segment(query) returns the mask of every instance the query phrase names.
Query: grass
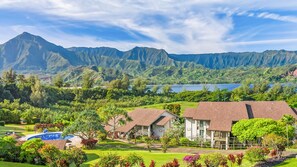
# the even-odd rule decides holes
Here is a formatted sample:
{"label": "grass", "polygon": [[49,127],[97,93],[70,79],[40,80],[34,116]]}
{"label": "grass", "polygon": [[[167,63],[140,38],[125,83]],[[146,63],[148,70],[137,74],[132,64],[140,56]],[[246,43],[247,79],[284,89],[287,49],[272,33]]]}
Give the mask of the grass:
{"label": "grass", "polygon": [[175,158],[176,158],[180,161],[178,162],[182,162],[182,158],[188,154],[182,153],[167,153],[165,154],[159,151],[155,151],[149,152],[144,150],[140,150],[122,151],[118,150],[120,151],[112,150],[114,151],[108,150],[86,150],[86,152],[88,156],[89,161],[84,164],[84,166],[86,166],[97,163],[99,160],[100,156],[110,153],[116,153],[121,156],[123,156],[127,155],[131,153],[135,153],[143,157],[145,164],[149,165],[152,159],[153,160],[156,162],[157,166],[160,166],[165,163],[171,161]]}
{"label": "grass", "polygon": [[6,135],[4,134],[8,131],[12,131],[17,132],[15,133],[21,136],[24,136],[30,134],[34,134],[34,131],[26,131],[26,126],[29,126],[31,130],[33,128],[34,130],[34,125],[29,125],[13,124],[7,124],[4,126],[0,126],[0,137],[2,137]]}
{"label": "grass", "polygon": [[297,165],[297,158],[290,158],[281,163],[275,166],[278,167],[296,167]]}
{"label": "grass", "polygon": [[132,144],[120,142],[118,141],[108,141],[106,142],[100,142],[96,148],[97,149],[91,150],[84,150],[87,154],[88,158],[88,162],[84,163],[83,167],[84,166],[89,166],[98,162],[99,161],[101,156],[110,153],[115,153],[121,156],[123,156],[127,155],[131,153],[135,153],[143,157],[145,164],[149,165],[149,164],[153,159],[157,164],[157,166],[160,166],[165,163],[171,161],[175,158],[176,158],[181,162],[182,162],[182,158],[186,155],[188,154],[184,153],[167,153],[165,154],[158,150],[154,150],[151,152],[149,152],[145,149],[141,147],[138,147]]}
{"label": "grass", "polygon": [[[88,161],[81,166],[86,167],[88,167],[98,162],[99,161],[101,156],[110,153],[115,153],[121,156],[125,156],[131,153],[135,153],[138,155],[142,156],[146,165],[149,166],[149,165],[152,159],[156,162],[156,167],[160,167],[164,164],[171,161],[175,158],[179,161],[180,165],[180,167],[186,167],[186,165],[183,161],[183,157],[189,153],[179,153],[173,152],[163,153],[159,150],[153,150],[152,152],[148,152],[145,148],[134,146],[136,145],[121,142],[117,141],[108,141],[106,142],[100,142],[96,148],[97,149],[91,150],[83,150],[87,153],[88,159]],[[246,160],[244,160],[242,166],[243,167],[249,167],[254,165],[252,164]]]}
{"label": "grass", "polygon": [[190,102],[181,101],[177,102],[167,103],[162,103],[150,105],[147,105],[135,107],[132,107],[124,108],[128,111],[132,111],[137,108],[146,108],[159,109],[163,109],[164,104],[180,104],[181,106],[181,110],[182,114],[184,112],[186,108],[195,108],[199,105],[198,104],[197,102]]}
{"label": "grass", "polygon": [[43,167],[45,166],[35,165],[24,163],[18,163],[8,162],[0,161],[0,166],[3,167]]}

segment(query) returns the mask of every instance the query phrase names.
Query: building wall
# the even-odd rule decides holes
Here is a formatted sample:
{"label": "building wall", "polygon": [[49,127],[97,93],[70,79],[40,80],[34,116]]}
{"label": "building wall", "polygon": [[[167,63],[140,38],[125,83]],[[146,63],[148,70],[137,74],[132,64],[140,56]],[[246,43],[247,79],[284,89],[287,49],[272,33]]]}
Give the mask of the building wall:
{"label": "building wall", "polygon": [[208,128],[210,123],[209,121],[199,120],[195,120],[186,118],[185,123],[185,134],[188,139],[193,140],[197,138],[201,138],[207,140],[209,140],[211,137],[210,131],[207,131],[207,127]]}
{"label": "building wall", "polygon": [[196,120],[186,118],[185,123],[185,129],[186,137],[191,140],[195,140],[193,139],[197,138],[197,121],[194,121]]}
{"label": "building wall", "polygon": [[[152,125],[152,127],[153,135],[157,137],[162,137],[167,130],[171,128],[172,124],[172,123],[173,122],[169,121],[163,126],[158,126],[155,124]],[[160,116],[167,116],[176,117],[170,113],[166,112],[165,112]]]}
{"label": "building wall", "polygon": [[161,126],[153,125],[153,135],[157,137],[162,137],[164,135],[165,131],[165,127],[163,126]]}

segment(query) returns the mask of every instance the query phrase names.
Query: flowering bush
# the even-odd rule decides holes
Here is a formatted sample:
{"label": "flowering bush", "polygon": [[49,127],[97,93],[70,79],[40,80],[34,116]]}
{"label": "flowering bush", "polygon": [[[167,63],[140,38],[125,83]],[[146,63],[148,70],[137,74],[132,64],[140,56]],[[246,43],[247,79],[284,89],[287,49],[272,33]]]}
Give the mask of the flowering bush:
{"label": "flowering bush", "polygon": [[188,167],[201,167],[201,166],[200,162],[198,165],[197,161],[200,159],[200,155],[198,153],[194,155],[188,155],[183,158],[183,162],[184,161],[187,163]]}
{"label": "flowering bush", "polygon": [[114,167],[120,164],[120,159],[121,157],[117,154],[113,153],[109,153],[106,155],[102,155],[99,162],[94,166],[107,167]]}
{"label": "flowering bush", "polygon": [[180,165],[177,159],[175,159],[171,162],[169,162],[161,166],[164,167],[179,167]]}
{"label": "flowering bush", "polygon": [[48,166],[54,166],[61,155],[61,153],[59,149],[52,145],[48,144],[44,145],[42,148],[41,147],[38,151],[41,157],[45,159]]}
{"label": "flowering bush", "polygon": [[242,153],[240,153],[236,155],[236,162],[238,166],[241,166],[243,160],[244,154]]}
{"label": "flowering bush", "polygon": [[123,167],[128,165],[129,167],[136,166],[140,165],[143,161],[143,158],[140,156],[134,153],[130,153],[132,154],[129,154],[126,156],[122,158],[121,158],[120,162],[120,166],[124,166]]}
{"label": "flowering bush", "polygon": [[69,150],[67,150],[68,153],[72,162],[74,163],[76,167],[78,167],[83,163],[86,161],[87,161],[87,156],[85,152],[81,149],[76,147],[74,147]]}
{"label": "flowering bush", "polygon": [[213,154],[208,154],[203,157],[204,161],[204,164],[208,167],[216,167],[221,166],[226,167],[227,165],[227,160],[226,156],[223,155],[219,153],[211,153]]}
{"label": "flowering bush", "polygon": [[236,162],[236,158],[233,154],[229,154],[227,157],[227,158],[229,161],[232,167]]}
{"label": "flowering bush", "polygon": [[39,129],[45,129],[54,128],[58,128],[59,130],[63,130],[64,126],[62,123],[52,124],[43,124],[37,123],[36,125],[35,123],[34,130],[37,131]]}
{"label": "flowering bush", "polygon": [[87,148],[89,149],[90,148],[94,148],[96,144],[98,141],[99,140],[91,139],[83,139],[81,143],[82,144]]}
{"label": "flowering bush", "polygon": [[233,165],[234,167],[235,163],[239,166],[242,164],[243,156],[244,156],[243,153],[239,153],[241,154],[232,155],[234,154],[229,154],[227,157],[227,158],[230,163],[232,167]]}
{"label": "flowering bush", "polygon": [[[156,164],[155,161],[151,160],[151,162],[149,166],[150,167],[155,167]],[[141,161],[140,166],[141,167],[146,167],[143,161],[142,163]]]}
{"label": "flowering bush", "polygon": [[265,160],[265,156],[269,154],[270,152],[268,148],[258,147],[260,146],[253,146],[255,147],[250,147],[246,152],[246,159],[251,162],[256,162],[260,161]]}

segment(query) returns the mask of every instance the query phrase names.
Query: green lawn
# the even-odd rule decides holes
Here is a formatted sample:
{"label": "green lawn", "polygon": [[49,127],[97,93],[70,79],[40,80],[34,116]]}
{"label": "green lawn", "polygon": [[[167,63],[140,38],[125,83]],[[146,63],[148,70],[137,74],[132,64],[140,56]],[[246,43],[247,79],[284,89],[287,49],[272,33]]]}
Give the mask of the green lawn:
{"label": "green lawn", "polygon": [[297,159],[295,158],[291,158],[286,160],[285,161],[278,165],[275,166],[277,167],[297,167]]}
{"label": "green lawn", "polygon": [[45,167],[43,166],[37,165],[33,165],[25,163],[18,163],[8,162],[0,161],[0,166],[3,167]]}
{"label": "green lawn", "polygon": [[181,106],[181,110],[182,114],[184,112],[186,108],[195,108],[199,105],[198,104],[197,102],[190,102],[181,101],[177,102],[167,103],[162,103],[150,105],[140,106],[136,107],[132,107],[124,108],[128,111],[131,111],[137,108],[148,108],[159,109],[163,109],[164,104],[180,104]]}
{"label": "green lawn", "polygon": [[23,136],[30,134],[34,134],[34,131],[27,131],[26,132],[25,127],[28,126],[32,129],[34,128],[34,125],[29,125],[13,124],[7,124],[4,126],[0,126],[0,137],[5,136],[5,132],[9,131],[13,131],[17,133],[18,135]]}
{"label": "green lawn", "polygon": [[[175,158],[179,161],[180,165],[180,167],[186,167],[186,165],[183,161],[183,157],[189,154],[185,153],[173,153],[171,152],[167,153],[163,153],[159,150],[153,150],[152,152],[148,152],[145,148],[137,147],[132,144],[125,143],[117,141],[113,142],[111,141],[107,141],[109,142],[100,142],[95,150],[83,150],[87,153],[88,159],[88,161],[81,166],[87,167],[98,162],[100,160],[100,156],[105,155],[109,153],[116,153],[119,155],[124,156],[129,154],[130,153],[135,153],[143,157],[145,164],[148,166],[152,159],[156,162],[157,167],[162,167],[160,166],[164,164],[171,161]],[[246,160],[244,160],[242,166],[243,167],[250,167],[254,165],[250,163]]]}

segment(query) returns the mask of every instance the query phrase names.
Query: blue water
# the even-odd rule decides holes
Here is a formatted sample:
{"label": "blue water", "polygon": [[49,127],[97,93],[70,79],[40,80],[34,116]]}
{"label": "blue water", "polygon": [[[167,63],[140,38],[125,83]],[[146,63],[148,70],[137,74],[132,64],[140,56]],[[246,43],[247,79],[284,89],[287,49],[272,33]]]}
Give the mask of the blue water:
{"label": "blue water", "polygon": [[[185,90],[190,91],[202,90],[204,87],[208,88],[209,91],[213,91],[215,88],[222,89],[226,89],[230,91],[240,86],[242,84],[175,84],[173,85],[172,86],[172,91],[177,93]],[[155,85],[148,85],[148,88],[150,89]],[[163,85],[159,85],[160,89],[158,90],[161,91]]]}
{"label": "blue water", "polygon": [[71,135],[68,135],[64,137],[63,137],[61,132],[50,132],[48,133],[43,133],[32,136],[27,139],[28,140],[35,138],[39,138],[43,140],[67,140],[75,136]]}

